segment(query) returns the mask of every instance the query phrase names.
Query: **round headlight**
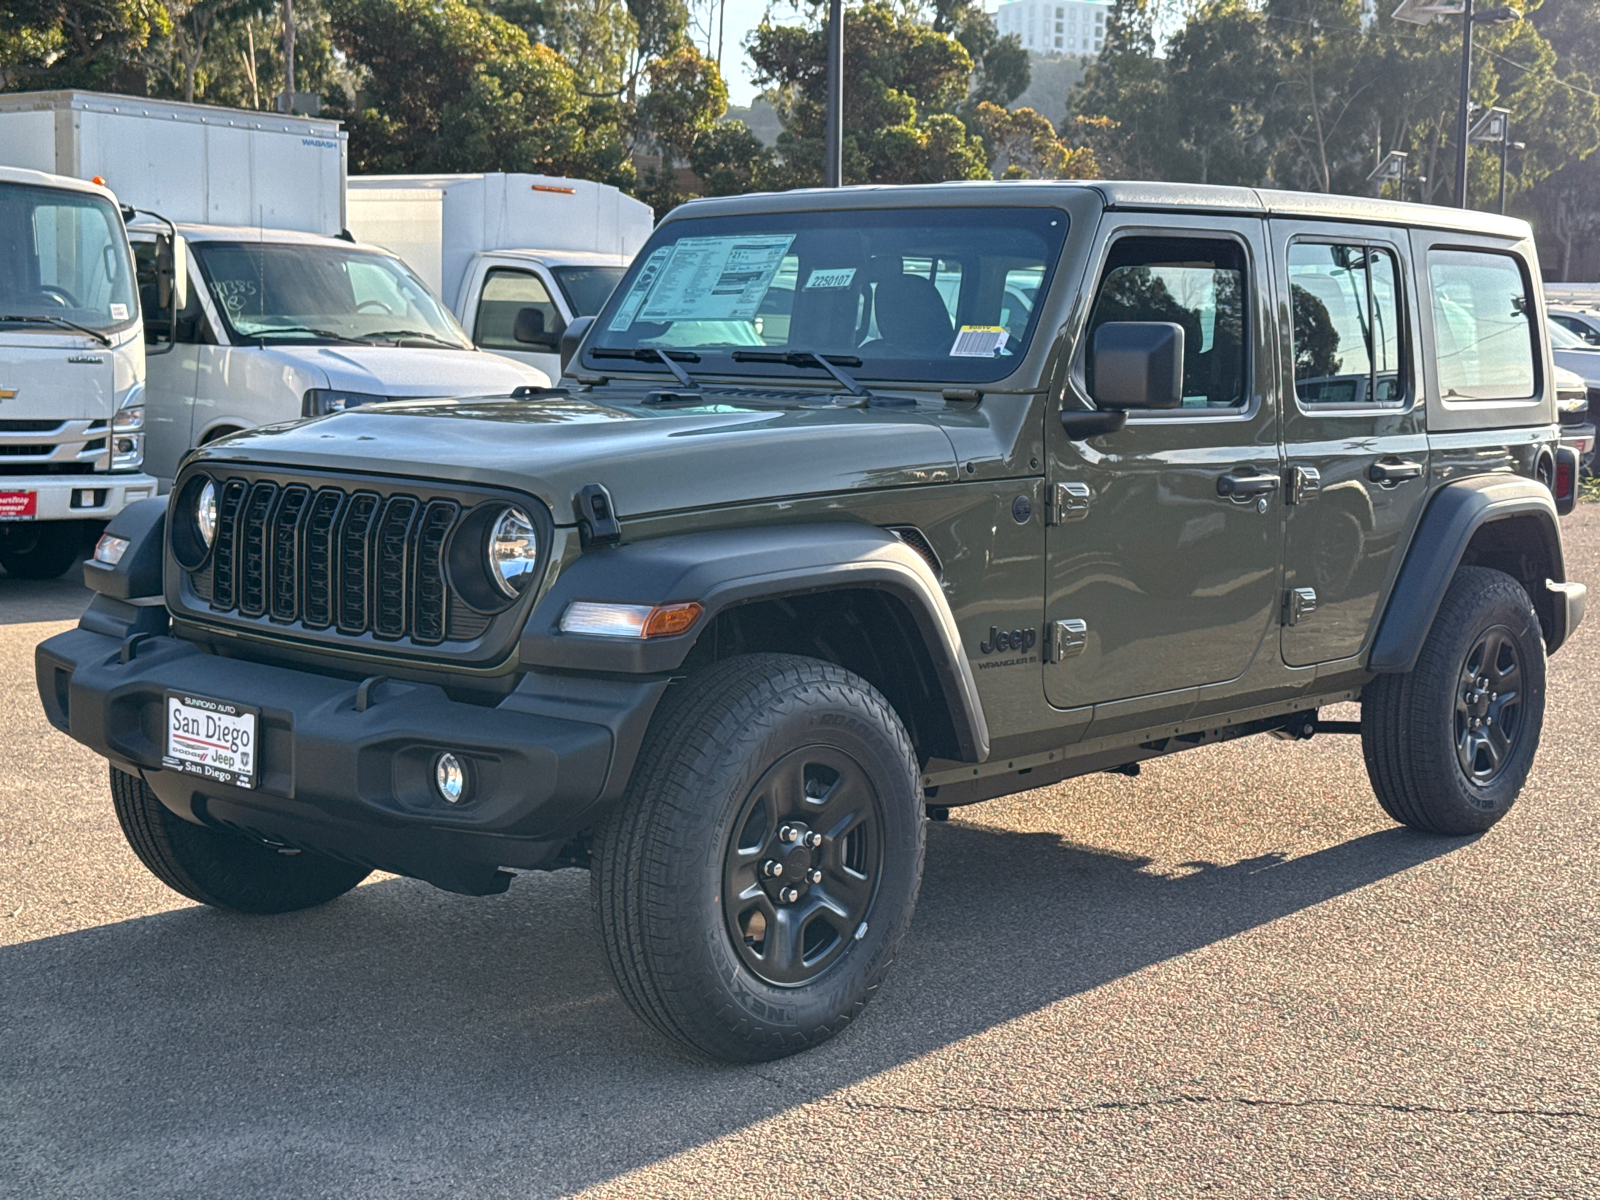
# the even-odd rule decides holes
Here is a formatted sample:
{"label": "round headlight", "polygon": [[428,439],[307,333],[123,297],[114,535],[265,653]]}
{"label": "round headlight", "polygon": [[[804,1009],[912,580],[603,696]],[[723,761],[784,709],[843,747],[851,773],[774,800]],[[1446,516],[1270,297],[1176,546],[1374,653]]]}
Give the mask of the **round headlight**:
{"label": "round headlight", "polygon": [[530,517],[518,508],[508,507],[501,514],[491,529],[487,552],[491,577],[504,595],[514,598],[522,594],[533,580],[538,566],[538,542],[537,531]]}
{"label": "round headlight", "polygon": [[207,481],[202,488],[196,501],[194,517],[196,525],[205,546],[209,549],[214,540],[217,524],[217,503],[216,490],[213,482]]}

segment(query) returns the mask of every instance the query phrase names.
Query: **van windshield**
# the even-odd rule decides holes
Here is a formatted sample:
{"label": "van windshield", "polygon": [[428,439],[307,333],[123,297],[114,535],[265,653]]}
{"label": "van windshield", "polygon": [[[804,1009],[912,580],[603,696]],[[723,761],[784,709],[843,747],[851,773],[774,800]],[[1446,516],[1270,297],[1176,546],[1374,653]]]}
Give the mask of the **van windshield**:
{"label": "van windshield", "polygon": [[[861,378],[975,382],[999,379],[1010,372],[1026,350],[1067,231],[1067,214],[1050,208],[988,207],[891,209],[715,216],[671,221],[657,231],[606,304],[585,346],[585,361],[594,369],[615,370],[617,354],[668,349],[696,356],[695,376],[714,371],[795,376],[794,356],[825,354]],[[750,351],[789,353],[790,361],[756,365]]]}
{"label": "van windshield", "polygon": [[0,316],[21,319],[3,326],[9,331],[23,325],[50,332],[53,322],[68,322],[97,331],[126,328],[138,318],[132,260],[121,216],[113,204],[98,195],[31,185],[0,183]]}
{"label": "van windshield", "polygon": [[411,342],[467,349],[472,345],[451,315],[423,283],[400,259],[356,247],[325,244],[196,242],[191,245],[219,312],[232,333],[246,340]]}

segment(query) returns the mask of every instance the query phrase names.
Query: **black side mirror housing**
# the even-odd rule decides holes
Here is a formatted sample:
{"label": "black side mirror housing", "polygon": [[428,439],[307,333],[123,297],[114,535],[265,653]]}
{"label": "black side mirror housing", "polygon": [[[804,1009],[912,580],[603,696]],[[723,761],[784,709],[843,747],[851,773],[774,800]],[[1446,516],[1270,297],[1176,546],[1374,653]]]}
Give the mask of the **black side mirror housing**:
{"label": "black side mirror housing", "polygon": [[560,338],[559,349],[562,374],[565,374],[572,359],[576,356],[585,336],[594,322],[594,316],[582,316],[576,318],[567,325]]}
{"label": "black side mirror housing", "polygon": [[559,348],[559,338],[555,333],[546,331],[544,312],[539,307],[527,306],[518,310],[513,327],[513,339],[519,343],[537,346],[553,350]]}
{"label": "black side mirror housing", "polygon": [[1182,407],[1185,339],[1183,327],[1173,322],[1139,322],[1107,322],[1096,329],[1093,344],[1093,399],[1099,408],[1116,411],[1136,409],[1173,409]]}

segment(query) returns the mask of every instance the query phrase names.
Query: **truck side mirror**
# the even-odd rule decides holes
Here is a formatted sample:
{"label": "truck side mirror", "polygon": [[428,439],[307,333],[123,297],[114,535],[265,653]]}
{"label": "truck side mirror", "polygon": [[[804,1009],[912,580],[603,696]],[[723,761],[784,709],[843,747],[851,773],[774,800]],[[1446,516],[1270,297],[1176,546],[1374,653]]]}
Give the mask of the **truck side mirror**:
{"label": "truck side mirror", "polygon": [[562,374],[566,373],[569,363],[577,354],[585,336],[594,322],[594,316],[579,316],[569,323],[560,338],[560,357]]}
{"label": "truck side mirror", "polygon": [[187,244],[183,236],[175,234],[158,236],[155,263],[158,297],[162,307],[168,309],[171,317],[175,321],[177,313],[187,306],[188,295]]}
{"label": "truck side mirror", "polygon": [[1182,407],[1185,339],[1183,327],[1173,322],[1107,322],[1094,331],[1091,396],[1099,408],[1117,411],[1135,409],[1173,409]]}
{"label": "truck side mirror", "polygon": [[555,334],[546,330],[545,315],[542,309],[534,306],[520,308],[516,315],[513,328],[513,337],[516,342],[533,345],[552,350],[559,349],[559,339]]}

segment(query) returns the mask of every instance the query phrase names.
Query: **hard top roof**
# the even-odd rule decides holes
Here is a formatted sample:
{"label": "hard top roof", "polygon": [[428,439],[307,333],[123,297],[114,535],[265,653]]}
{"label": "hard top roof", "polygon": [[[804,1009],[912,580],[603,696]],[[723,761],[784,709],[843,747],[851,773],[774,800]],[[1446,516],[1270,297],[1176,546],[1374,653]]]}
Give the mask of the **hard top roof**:
{"label": "hard top roof", "polygon": [[772,212],[927,206],[1034,206],[1060,204],[1066,190],[1093,194],[1104,208],[1122,210],[1172,211],[1294,217],[1457,230],[1515,239],[1531,237],[1530,227],[1522,220],[1491,213],[1362,197],[1228,186],[1134,181],[1028,181],[958,181],[938,184],[853,186],[835,189],[811,189],[694,200],[676,208],[668,218]]}
{"label": "hard top roof", "polygon": [[0,166],[0,182],[5,182],[43,187],[50,187],[93,194],[108,200],[115,200],[113,193],[107,188],[89,181],[22,168]]}

